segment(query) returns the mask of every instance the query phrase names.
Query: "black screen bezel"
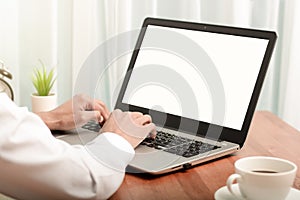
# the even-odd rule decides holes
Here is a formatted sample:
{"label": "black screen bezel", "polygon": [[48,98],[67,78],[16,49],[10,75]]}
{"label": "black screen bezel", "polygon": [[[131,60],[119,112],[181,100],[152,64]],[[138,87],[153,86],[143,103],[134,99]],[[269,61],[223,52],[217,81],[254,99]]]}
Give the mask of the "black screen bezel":
{"label": "black screen bezel", "polygon": [[[250,29],[217,25],[181,21],[155,18],[146,18],[143,24],[134,50],[117,100],[115,108],[125,111],[138,111],[146,114],[151,113],[152,115],[153,122],[158,125],[177,130],[180,123],[181,123],[180,129],[183,131],[194,134],[193,127],[198,127],[197,135],[205,137],[208,127],[214,127],[218,130],[222,129],[221,134],[216,134],[216,136],[210,135],[211,139],[219,140],[223,140],[239,144],[241,148],[245,142],[258,99],[271,57],[273,52],[277,36],[275,32],[271,31]],[[234,129],[204,122],[177,116],[168,113],[163,125],[159,119],[164,118],[166,114],[158,111],[127,104],[122,102],[125,92],[141,46],[145,34],[147,29],[148,25],[176,28],[200,31],[248,37],[255,38],[266,39],[269,41],[267,47],[262,63],[252,94],[241,130]],[[182,128],[182,124],[186,125]],[[184,123],[180,122],[184,121]]]}

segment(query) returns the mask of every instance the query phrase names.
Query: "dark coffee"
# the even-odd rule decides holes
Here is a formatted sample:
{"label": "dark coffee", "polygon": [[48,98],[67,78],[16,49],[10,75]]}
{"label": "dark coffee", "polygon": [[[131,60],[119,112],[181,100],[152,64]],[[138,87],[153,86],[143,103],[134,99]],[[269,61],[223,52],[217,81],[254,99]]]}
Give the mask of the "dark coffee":
{"label": "dark coffee", "polygon": [[279,173],[277,171],[267,170],[252,170],[252,172],[261,173]]}

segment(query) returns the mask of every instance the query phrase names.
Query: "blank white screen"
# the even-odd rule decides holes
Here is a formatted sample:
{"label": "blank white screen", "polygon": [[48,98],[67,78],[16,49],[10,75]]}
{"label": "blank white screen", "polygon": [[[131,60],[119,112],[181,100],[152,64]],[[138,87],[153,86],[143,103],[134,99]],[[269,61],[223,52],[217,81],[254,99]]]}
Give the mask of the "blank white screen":
{"label": "blank white screen", "polygon": [[[158,38],[152,38],[152,30],[158,29],[174,31],[187,37],[200,46],[207,54],[213,62],[221,78],[225,94],[225,112],[224,121],[218,125],[240,130],[242,126],[249,103],[263,59],[268,44],[268,40],[230,35],[181,29],[162,27],[156,27],[151,25],[147,29],[135,65],[122,101],[124,103],[155,110],[201,121],[211,123],[214,108],[210,91],[210,87],[206,82],[204,78],[205,74],[200,73],[202,71],[179,55],[168,50],[144,47],[143,43]],[[186,95],[187,100],[193,99],[198,103],[197,106],[193,105],[182,105],[182,99],[176,93],[170,89],[175,86],[168,86],[165,82],[177,82],[171,74],[167,74],[163,77],[169,81],[164,80],[160,82],[154,81],[149,81],[142,85],[137,80],[141,74],[135,71],[149,65],[159,65],[164,66],[180,75],[185,81],[193,92],[193,95]],[[183,110],[189,106],[194,106],[189,109],[196,109],[198,113],[187,113]],[[145,74],[147,78],[156,76],[159,71],[152,74]],[[164,40],[173,39],[166,37],[158,39]],[[180,41],[170,41],[176,43],[180,44]]]}

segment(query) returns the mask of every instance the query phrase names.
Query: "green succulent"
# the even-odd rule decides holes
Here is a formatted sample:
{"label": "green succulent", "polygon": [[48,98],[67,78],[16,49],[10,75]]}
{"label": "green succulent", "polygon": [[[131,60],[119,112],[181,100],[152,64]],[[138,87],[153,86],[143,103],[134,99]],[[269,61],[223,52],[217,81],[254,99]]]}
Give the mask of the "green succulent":
{"label": "green succulent", "polygon": [[32,79],[33,84],[37,92],[37,95],[40,96],[48,96],[53,86],[56,79],[56,77],[54,77],[54,68],[51,69],[49,73],[48,74],[44,64],[40,59],[39,61],[42,67],[38,68],[36,67],[33,74]]}

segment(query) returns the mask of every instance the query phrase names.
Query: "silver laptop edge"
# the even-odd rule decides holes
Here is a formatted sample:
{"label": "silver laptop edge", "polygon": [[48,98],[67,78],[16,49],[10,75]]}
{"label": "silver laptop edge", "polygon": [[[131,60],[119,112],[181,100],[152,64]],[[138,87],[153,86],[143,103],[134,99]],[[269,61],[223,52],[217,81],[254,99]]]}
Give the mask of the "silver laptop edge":
{"label": "silver laptop edge", "polygon": [[[145,146],[146,145],[141,145],[136,148],[136,154],[134,158],[129,165],[131,168],[127,171],[134,173],[144,172],[157,175],[166,173],[182,169],[189,169],[195,165],[227,155],[231,154],[238,151],[240,149],[239,145],[230,142],[222,141],[216,141],[209,139],[196,136],[172,130],[164,129],[164,131],[169,133],[187,138],[194,140],[199,141],[213,145],[220,146],[220,148],[213,150],[187,158],[181,156],[166,152],[163,150],[159,150]],[[160,126],[157,128],[161,130]]]}

